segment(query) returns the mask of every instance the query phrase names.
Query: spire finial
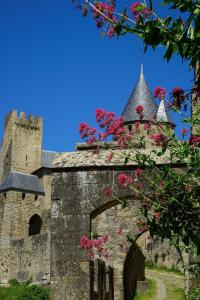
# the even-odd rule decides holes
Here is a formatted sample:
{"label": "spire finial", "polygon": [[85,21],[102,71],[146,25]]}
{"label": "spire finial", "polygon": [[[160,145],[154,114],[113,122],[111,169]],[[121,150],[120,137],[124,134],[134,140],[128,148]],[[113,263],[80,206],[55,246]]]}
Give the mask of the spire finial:
{"label": "spire finial", "polygon": [[140,76],[143,76],[143,63],[141,63],[141,71]]}

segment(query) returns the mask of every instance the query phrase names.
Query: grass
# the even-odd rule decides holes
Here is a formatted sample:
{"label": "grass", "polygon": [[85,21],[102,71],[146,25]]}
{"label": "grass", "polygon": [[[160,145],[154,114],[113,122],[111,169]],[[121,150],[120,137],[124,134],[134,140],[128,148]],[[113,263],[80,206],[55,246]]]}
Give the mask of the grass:
{"label": "grass", "polygon": [[185,298],[184,289],[181,288],[174,285],[170,283],[171,284],[166,284],[166,295],[167,295],[166,299],[173,300],[184,300]]}
{"label": "grass", "polygon": [[149,291],[145,293],[142,294],[136,293],[136,297],[135,295],[134,300],[151,300],[155,298],[156,294],[156,283],[155,281],[151,279],[147,279],[149,286]]}
{"label": "grass", "polygon": [[0,299],[3,300],[16,300],[17,298],[21,293],[25,287],[25,284],[20,284],[18,285],[5,288],[7,287],[0,287]]}
{"label": "grass", "polygon": [[177,275],[184,276],[184,273],[179,270],[176,268],[175,267],[169,268],[162,266],[164,267],[157,266],[151,262],[148,262],[148,260],[145,264],[145,268],[154,270],[162,272],[171,272]]}

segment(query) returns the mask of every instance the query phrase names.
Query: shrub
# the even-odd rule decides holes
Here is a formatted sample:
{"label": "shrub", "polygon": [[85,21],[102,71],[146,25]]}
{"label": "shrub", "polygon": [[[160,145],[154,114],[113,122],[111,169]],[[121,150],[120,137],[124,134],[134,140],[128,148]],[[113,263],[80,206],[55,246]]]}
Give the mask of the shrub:
{"label": "shrub", "polygon": [[30,286],[26,286],[18,296],[16,300],[49,300],[50,298],[50,292],[48,288],[41,287],[41,286],[32,285]]}
{"label": "shrub", "polygon": [[9,285],[11,286],[15,286],[20,284],[19,283],[17,279],[10,279],[9,281]]}
{"label": "shrub", "polygon": [[196,300],[200,299],[200,286],[197,287],[192,289],[189,294],[189,300]]}

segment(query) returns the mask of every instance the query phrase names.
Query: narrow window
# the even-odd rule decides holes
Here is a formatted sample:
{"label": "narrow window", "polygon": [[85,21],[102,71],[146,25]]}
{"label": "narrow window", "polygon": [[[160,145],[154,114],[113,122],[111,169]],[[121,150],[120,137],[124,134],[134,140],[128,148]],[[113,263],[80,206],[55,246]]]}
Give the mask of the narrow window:
{"label": "narrow window", "polygon": [[25,195],[27,194],[23,193],[22,194],[22,200],[26,199],[25,198]]}
{"label": "narrow window", "polygon": [[35,201],[39,200],[38,199],[38,195],[35,195]]}
{"label": "narrow window", "polygon": [[36,214],[32,216],[29,221],[29,236],[36,235],[36,234],[40,234],[43,223],[42,220],[38,214]]}

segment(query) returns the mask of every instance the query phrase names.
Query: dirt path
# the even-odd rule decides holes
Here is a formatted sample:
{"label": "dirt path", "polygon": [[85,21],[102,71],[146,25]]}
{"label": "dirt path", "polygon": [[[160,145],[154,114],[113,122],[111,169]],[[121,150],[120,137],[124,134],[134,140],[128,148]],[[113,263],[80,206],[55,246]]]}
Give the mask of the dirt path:
{"label": "dirt path", "polygon": [[156,281],[157,287],[157,295],[155,299],[151,299],[154,300],[170,300],[166,298],[166,284],[170,284],[170,283],[179,287],[184,288],[184,277],[179,275],[177,275],[171,272],[161,272],[156,270],[146,269],[145,268],[146,277],[152,279]]}

